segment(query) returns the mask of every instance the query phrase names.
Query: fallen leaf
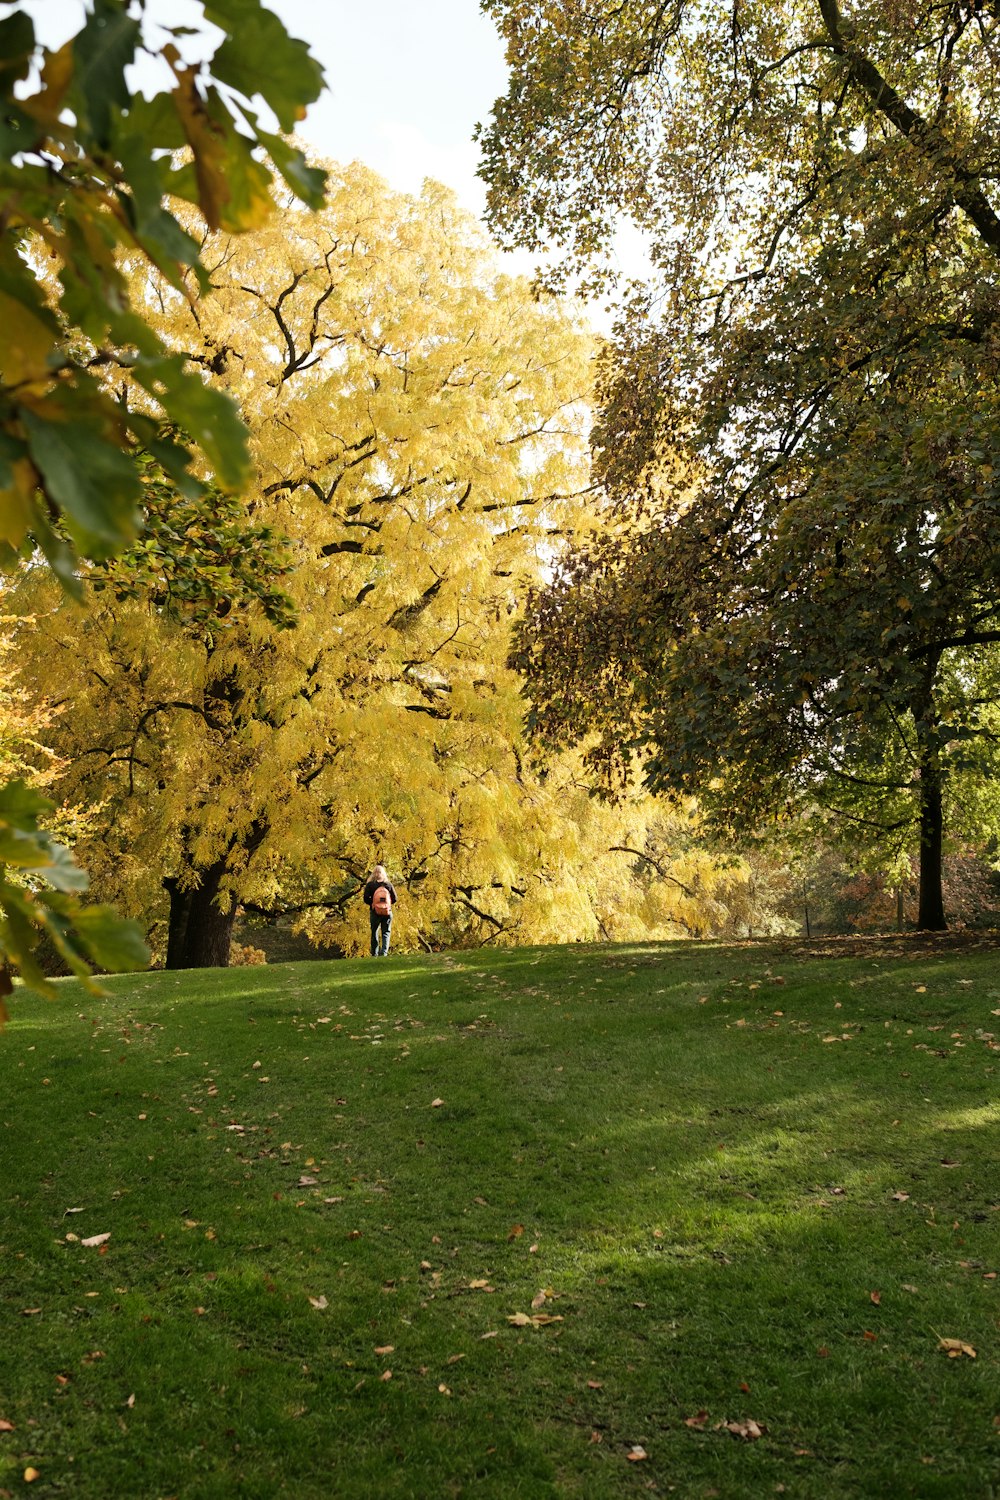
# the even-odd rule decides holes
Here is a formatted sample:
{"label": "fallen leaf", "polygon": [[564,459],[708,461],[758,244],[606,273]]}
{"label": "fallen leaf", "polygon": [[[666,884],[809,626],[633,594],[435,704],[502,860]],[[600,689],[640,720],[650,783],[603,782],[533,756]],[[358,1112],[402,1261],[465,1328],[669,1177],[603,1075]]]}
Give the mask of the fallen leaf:
{"label": "fallen leaf", "polygon": [[314,1298],[311,1295],[308,1300],[313,1307],[319,1310],[324,1310],[329,1306],[328,1301],[324,1294]]}
{"label": "fallen leaf", "polygon": [[42,1309],[39,1307],[33,1307],[21,1309],[21,1316],[33,1316],[41,1313]]}
{"label": "fallen leaf", "polygon": [[379,1346],[375,1347],[374,1352],[377,1356],[384,1356],[393,1353],[395,1346],[389,1345],[384,1346]]}
{"label": "fallen leaf", "polygon": [[492,1292],[496,1289],[485,1279],[477,1279],[469,1282],[469,1290],[480,1290],[488,1292]]}
{"label": "fallen leaf", "polygon": [[466,1353],[457,1353],[447,1358],[446,1363],[448,1365],[453,1365],[466,1358]]}
{"label": "fallen leaf", "polygon": [[534,1319],[528,1315],[521,1313],[517,1313],[510,1315],[507,1320],[511,1325],[518,1327],[525,1327],[533,1325]]}
{"label": "fallen leaf", "polygon": [[531,1320],[534,1326],[539,1327],[546,1326],[555,1323],[565,1321],[561,1315],[538,1314]]}
{"label": "fallen leaf", "polygon": [[392,1372],[390,1369],[386,1369],[380,1376],[380,1380],[384,1382],[391,1380],[392,1376]]}
{"label": "fallen leaf", "polygon": [[79,1243],[79,1238],[75,1233],[69,1232],[65,1236],[65,1241],[68,1243]]}
{"label": "fallen leaf", "polygon": [[592,1430],[590,1437],[590,1444],[598,1444],[603,1442],[603,1438],[602,1434],[595,1430]]}
{"label": "fallen leaf", "polygon": [[630,1450],[626,1456],[629,1461],[636,1462],[645,1460],[648,1456],[642,1445],[631,1445]]}
{"label": "fallen leaf", "polygon": [[431,1103],[430,1108],[438,1108],[444,1106],[444,1100],[441,1098],[435,1098]]}
{"label": "fallen leaf", "polygon": [[32,1483],[40,1477],[40,1471],[33,1467],[29,1466],[23,1471],[23,1478],[26,1483]]}
{"label": "fallen leaf", "polygon": [[479,1336],[481,1340],[491,1339],[499,1336],[498,1331],[488,1331]]}
{"label": "fallen leaf", "polygon": [[6,1419],[0,1419],[0,1432],[8,1432],[16,1430],[15,1424]]}
{"label": "fallen leaf", "polygon": [[904,1202],[909,1200],[911,1194],[901,1191],[896,1191],[891,1196],[894,1201]]}
{"label": "fallen leaf", "polygon": [[350,1240],[356,1240],[362,1238],[362,1231],[355,1229],[348,1233],[347,1238]]}
{"label": "fallen leaf", "polygon": [[870,1292],[870,1300],[872,1304],[879,1306],[881,1302],[881,1294],[878,1290]]}
{"label": "fallen leaf", "polygon": [[532,1300],[530,1304],[533,1310],[540,1309],[545,1303],[547,1299],[546,1291],[543,1289],[538,1292]]}
{"label": "fallen leaf", "polygon": [[972,1359],[977,1358],[977,1351],[970,1345],[960,1340],[952,1338],[942,1338],[939,1343],[938,1348],[947,1353],[949,1358],[953,1359],[960,1358],[963,1354]]}
{"label": "fallen leaf", "polygon": [[445,1383],[439,1383],[438,1388],[439,1393],[449,1396],[452,1394],[450,1389]]}
{"label": "fallen leaf", "polygon": [[766,1426],[759,1424],[751,1418],[741,1422],[732,1422],[721,1424],[725,1430],[744,1441],[755,1441],[762,1437],[767,1430]]}
{"label": "fallen leaf", "polygon": [[524,1226],[521,1224],[514,1224],[507,1235],[508,1241],[512,1241],[518,1238],[524,1234]]}
{"label": "fallen leaf", "polygon": [[817,1357],[824,1358],[829,1357],[829,1349],[825,1346],[821,1346],[817,1351]]}
{"label": "fallen leaf", "polygon": [[603,1383],[599,1381],[588,1380],[587,1384],[588,1388],[595,1390],[603,1389]]}
{"label": "fallen leaf", "polygon": [[297,1186],[301,1187],[317,1185],[318,1181],[315,1177],[303,1174],[298,1180]]}
{"label": "fallen leaf", "polygon": [[200,1306],[196,1306],[194,1310],[196,1316],[201,1317],[206,1315],[207,1311],[206,1307]]}
{"label": "fallen leaf", "polygon": [[133,1392],[127,1399],[125,1404],[127,1408],[131,1409],[134,1408],[135,1402],[135,1395]]}
{"label": "fallen leaf", "polygon": [[101,1246],[111,1238],[111,1232],[105,1232],[81,1240],[80,1243],[85,1247],[94,1247]]}
{"label": "fallen leaf", "polygon": [[902,1285],[902,1289],[910,1293],[916,1294],[919,1290],[917,1286],[912,1284],[904,1283]]}
{"label": "fallen leaf", "polygon": [[704,1427],[708,1419],[708,1411],[703,1409],[694,1416],[684,1419],[684,1424],[690,1428],[695,1429],[700,1429]]}
{"label": "fallen leaf", "polygon": [[529,1253],[534,1254],[538,1252],[539,1247],[537,1243],[536,1243],[529,1246]]}
{"label": "fallen leaf", "polygon": [[865,1340],[874,1342],[877,1341],[877,1334],[871,1331],[865,1330],[863,1336]]}
{"label": "fallen leaf", "polygon": [[66,1209],[64,1212],[64,1217],[69,1215],[81,1213],[85,1211],[83,1207],[72,1207]]}

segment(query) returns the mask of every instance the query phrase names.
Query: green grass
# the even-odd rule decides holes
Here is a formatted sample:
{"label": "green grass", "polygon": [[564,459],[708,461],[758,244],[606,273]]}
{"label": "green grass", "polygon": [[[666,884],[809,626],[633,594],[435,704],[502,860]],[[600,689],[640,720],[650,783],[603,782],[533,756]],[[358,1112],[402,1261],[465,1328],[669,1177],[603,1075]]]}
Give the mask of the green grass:
{"label": "green grass", "polygon": [[[702,944],[549,949],[117,978],[100,1001],[66,981],[55,1004],[20,995],[0,1044],[0,1262],[4,1283],[0,1387],[0,1495],[171,1497],[608,1497],[911,1496],[985,1500],[1000,1493],[1000,1172],[997,1161],[1000,982],[996,948],[932,951],[873,945],[863,957],[811,956],[804,948]],[[544,1288],[547,1326],[512,1326]],[[721,1426],[753,1419],[765,1432],[748,1442]],[[978,1353],[949,1360],[940,1339],[961,1339]],[[81,1240],[107,1232],[104,1253]]]}

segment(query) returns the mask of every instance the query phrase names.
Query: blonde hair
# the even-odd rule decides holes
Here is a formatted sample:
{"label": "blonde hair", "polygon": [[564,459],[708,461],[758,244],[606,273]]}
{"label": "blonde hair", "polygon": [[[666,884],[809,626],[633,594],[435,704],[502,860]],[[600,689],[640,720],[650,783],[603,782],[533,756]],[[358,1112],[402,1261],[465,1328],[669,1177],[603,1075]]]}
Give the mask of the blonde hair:
{"label": "blonde hair", "polygon": [[387,879],[387,872],[385,868],[382,864],[376,864],[372,872],[372,879]]}

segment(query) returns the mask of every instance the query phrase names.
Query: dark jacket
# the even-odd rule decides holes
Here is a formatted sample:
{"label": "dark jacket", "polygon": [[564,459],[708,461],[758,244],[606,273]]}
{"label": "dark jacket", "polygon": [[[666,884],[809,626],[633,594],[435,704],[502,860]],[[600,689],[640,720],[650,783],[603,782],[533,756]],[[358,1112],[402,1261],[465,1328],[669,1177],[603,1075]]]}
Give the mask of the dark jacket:
{"label": "dark jacket", "polygon": [[371,907],[375,891],[379,886],[383,886],[388,890],[392,906],[395,907],[398,898],[394,887],[390,881],[386,880],[377,881],[370,879],[364,887],[363,898],[366,904]]}

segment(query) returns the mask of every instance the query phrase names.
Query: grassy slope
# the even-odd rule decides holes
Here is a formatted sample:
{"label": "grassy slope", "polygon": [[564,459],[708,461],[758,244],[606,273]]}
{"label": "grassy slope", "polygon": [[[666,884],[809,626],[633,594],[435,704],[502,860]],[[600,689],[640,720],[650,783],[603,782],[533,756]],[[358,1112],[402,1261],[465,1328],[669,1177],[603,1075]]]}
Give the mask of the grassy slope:
{"label": "grassy slope", "polygon": [[[538,950],[116,979],[98,1002],[67,982],[56,1005],[18,997],[14,1022],[0,1041],[0,1261],[4,1283],[0,1378],[0,1492],[25,1493],[24,1468],[38,1469],[33,1495],[162,1497],[613,1496],[654,1492],[706,1497],[817,1496],[993,1497],[1000,1485],[998,1282],[997,1066],[1000,1056],[976,1030],[1000,1033],[997,951],[815,959],[791,949],[653,946]],[[563,1321],[532,1329],[508,1324],[545,1287],[559,1294],[540,1310]],[[753,1418],[767,1432],[748,1443],[715,1425]],[[948,1360],[939,1337],[964,1339],[979,1355]],[[110,1231],[105,1253],[70,1240]]]}

